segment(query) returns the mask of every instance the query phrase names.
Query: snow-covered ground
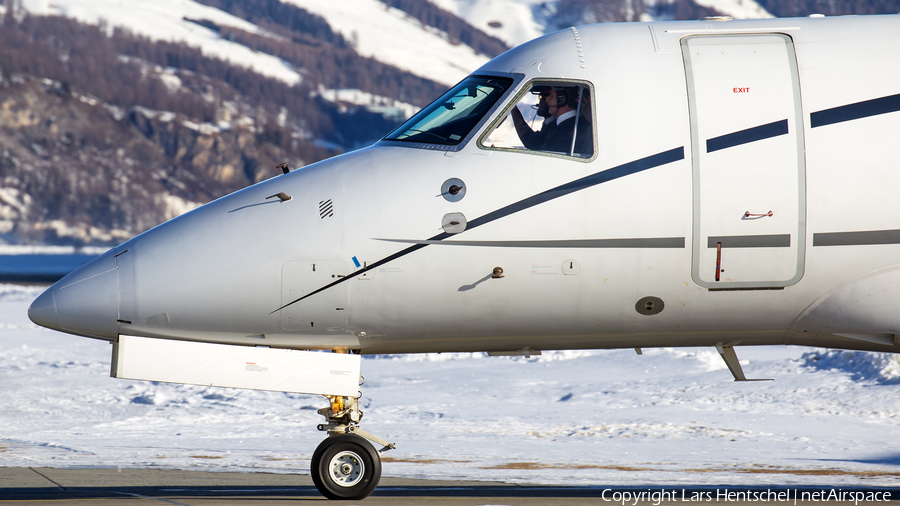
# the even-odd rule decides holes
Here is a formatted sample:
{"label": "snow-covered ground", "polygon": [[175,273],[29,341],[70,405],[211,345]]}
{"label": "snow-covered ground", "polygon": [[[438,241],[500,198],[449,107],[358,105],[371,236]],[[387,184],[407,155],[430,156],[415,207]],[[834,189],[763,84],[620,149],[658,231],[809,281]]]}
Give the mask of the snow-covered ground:
{"label": "snow-covered ground", "polygon": [[[0,256],[13,255],[73,255],[77,254],[98,256],[108,250],[108,247],[102,247],[90,246],[77,248],[73,246],[32,245],[18,245],[0,244]],[[31,264],[30,269],[39,268],[40,264]],[[0,261],[5,260],[0,257]]]}
{"label": "snow-covered ground", "polygon": [[[737,349],[749,378],[776,378],[771,382],[735,383],[713,349],[646,350],[640,357],[633,350],[547,353],[530,359],[489,357],[479,354],[412,355],[369,358],[363,361],[365,429],[398,444],[385,455],[384,475],[429,478],[457,478],[555,484],[622,485],[781,485],[896,486],[900,481],[900,453],[895,446],[900,438],[898,364],[891,356],[794,348],[744,348]],[[110,344],[40,329],[27,320],[26,309],[42,288],[0,284],[0,466],[106,467],[307,473],[311,453],[323,436],[314,429],[321,420],[314,409],[326,405],[322,397],[118,380],[109,377]]]}

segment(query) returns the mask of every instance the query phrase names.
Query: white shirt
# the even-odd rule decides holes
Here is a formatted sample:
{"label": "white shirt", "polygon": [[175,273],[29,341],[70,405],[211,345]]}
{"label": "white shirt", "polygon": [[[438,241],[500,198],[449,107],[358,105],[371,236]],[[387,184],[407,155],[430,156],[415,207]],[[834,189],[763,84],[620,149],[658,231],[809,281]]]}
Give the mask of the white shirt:
{"label": "white shirt", "polygon": [[573,117],[577,114],[575,110],[571,110],[561,115],[557,116],[556,121],[557,125],[561,124],[563,122],[568,119]]}

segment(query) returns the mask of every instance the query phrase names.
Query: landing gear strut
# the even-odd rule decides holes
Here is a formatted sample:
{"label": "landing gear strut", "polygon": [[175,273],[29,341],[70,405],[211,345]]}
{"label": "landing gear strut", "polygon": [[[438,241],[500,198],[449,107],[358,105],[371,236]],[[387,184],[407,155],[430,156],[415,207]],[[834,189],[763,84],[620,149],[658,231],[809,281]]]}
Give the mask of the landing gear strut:
{"label": "landing gear strut", "polygon": [[[342,499],[357,500],[365,498],[374,491],[380,481],[381,473],[381,453],[394,448],[394,444],[385,441],[361,429],[358,424],[364,414],[359,410],[358,397],[327,396],[332,404],[317,411],[325,417],[327,423],[318,425],[318,430],[327,431],[329,437],[320,444],[313,454],[311,464],[311,477],[319,492],[329,499]],[[376,450],[367,439],[383,446],[380,450]]]}

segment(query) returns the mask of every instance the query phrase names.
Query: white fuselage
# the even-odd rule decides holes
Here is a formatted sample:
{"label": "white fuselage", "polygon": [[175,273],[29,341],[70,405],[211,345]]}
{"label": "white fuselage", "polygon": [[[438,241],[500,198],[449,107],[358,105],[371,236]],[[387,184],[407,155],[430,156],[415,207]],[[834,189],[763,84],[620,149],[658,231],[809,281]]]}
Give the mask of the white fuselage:
{"label": "white fuselage", "polygon": [[[115,341],[118,334],[298,349],[347,349],[375,353],[679,346],[793,344],[898,351],[894,336],[900,332],[900,100],[900,16],[594,25],[548,35],[505,53],[474,73],[513,76],[515,83],[460,147],[388,141],[277,177],[222,198],[130,240],[51,288],[56,329]],[[507,113],[510,103],[535,79],[571,79],[592,87],[595,153],[587,159],[491,148],[479,139]],[[453,177],[465,183],[465,196],[455,202],[443,197],[442,185]],[[469,226],[460,233],[444,233],[442,218],[462,214]],[[286,201],[269,197],[281,191],[292,197]]]}

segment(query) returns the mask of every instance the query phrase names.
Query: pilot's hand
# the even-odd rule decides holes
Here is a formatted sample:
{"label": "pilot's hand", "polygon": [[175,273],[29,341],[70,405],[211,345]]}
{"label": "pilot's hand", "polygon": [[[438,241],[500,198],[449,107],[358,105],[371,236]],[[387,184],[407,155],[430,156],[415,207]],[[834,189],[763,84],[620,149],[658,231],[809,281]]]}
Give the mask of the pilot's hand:
{"label": "pilot's hand", "polygon": [[532,131],[528,126],[528,124],[518,106],[514,106],[511,111],[511,115],[513,119],[514,124],[517,130],[521,134],[523,128]]}

